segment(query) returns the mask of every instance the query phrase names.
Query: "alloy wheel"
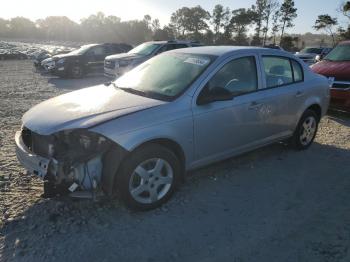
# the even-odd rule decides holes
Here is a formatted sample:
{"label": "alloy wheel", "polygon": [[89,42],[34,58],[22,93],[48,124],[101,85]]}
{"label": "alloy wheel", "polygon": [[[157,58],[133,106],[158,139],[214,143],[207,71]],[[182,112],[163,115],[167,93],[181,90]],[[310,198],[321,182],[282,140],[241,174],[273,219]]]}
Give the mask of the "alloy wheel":
{"label": "alloy wheel", "polygon": [[312,116],[310,116],[306,118],[303,123],[302,126],[300,137],[300,143],[304,146],[306,146],[311,143],[315,135],[317,127],[317,123],[316,119]]}
{"label": "alloy wheel", "polygon": [[145,204],[151,204],[157,201],[162,199],[169,191],[172,185],[174,176],[174,172],[170,164],[166,160],[159,158],[154,158],[145,161],[141,163],[136,167],[131,176],[129,182],[129,191],[134,200],[140,203]]}

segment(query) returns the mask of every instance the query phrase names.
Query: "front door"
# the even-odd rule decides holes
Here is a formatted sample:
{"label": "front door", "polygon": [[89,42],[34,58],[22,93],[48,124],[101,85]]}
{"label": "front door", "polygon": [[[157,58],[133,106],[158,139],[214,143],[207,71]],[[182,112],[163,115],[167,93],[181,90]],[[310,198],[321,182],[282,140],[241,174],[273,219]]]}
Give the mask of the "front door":
{"label": "front door", "polygon": [[265,138],[266,132],[264,125],[266,115],[260,113],[260,109],[264,106],[261,100],[261,95],[258,91],[261,83],[257,68],[257,56],[253,55],[235,58],[225,63],[207,83],[201,92],[205,92],[205,88],[213,89],[218,87],[224,88],[232,93],[234,99],[227,101],[218,101],[203,105],[193,105],[194,126],[195,158],[197,163],[217,160],[233,153],[237,150],[237,153],[255,145]]}

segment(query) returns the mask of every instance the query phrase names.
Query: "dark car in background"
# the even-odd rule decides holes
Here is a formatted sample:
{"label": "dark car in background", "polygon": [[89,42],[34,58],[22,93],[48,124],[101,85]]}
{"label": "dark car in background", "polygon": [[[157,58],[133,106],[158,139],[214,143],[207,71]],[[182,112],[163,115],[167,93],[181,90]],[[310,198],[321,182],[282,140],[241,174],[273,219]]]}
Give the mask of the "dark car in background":
{"label": "dark car in background", "polygon": [[350,41],[345,41],[340,43],[326,56],[322,60],[311,67],[312,70],[317,73],[325,76],[329,78],[332,84],[331,91],[331,95],[330,108],[334,109],[339,110],[350,112]]}
{"label": "dark car in background", "polygon": [[146,42],[139,45],[125,54],[114,55],[106,57],[104,64],[104,72],[106,76],[113,78],[117,77],[125,73],[140,64],[157,55],[166,51],[183,48],[191,47],[195,47],[202,46],[202,44],[196,41],[185,41],[171,40],[169,41],[156,41]]}
{"label": "dark car in background", "polygon": [[68,48],[56,48],[50,51],[46,50],[42,50],[38,52],[33,55],[33,62],[35,67],[38,68],[42,67],[42,63],[43,61],[48,59],[51,58],[56,55],[65,54],[73,51],[75,49],[71,48],[67,47]]}
{"label": "dark car in background", "polygon": [[333,48],[323,47],[307,47],[296,53],[295,55],[308,64],[311,65],[317,62],[317,59],[321,59],[329,53],[332,49]]}
{"label": "dark car in background", "polygon": [[53,56],[53,64],[50,70],[53,74],[63,77],[79,78],[88,73],[94,72],[103,71],[104,61],[105,57],[113,54],[124,53],[129,51],[133,47],[127,44],[103,43],[105,44],[91,44],[82,46],[82,47],[67,54]]}

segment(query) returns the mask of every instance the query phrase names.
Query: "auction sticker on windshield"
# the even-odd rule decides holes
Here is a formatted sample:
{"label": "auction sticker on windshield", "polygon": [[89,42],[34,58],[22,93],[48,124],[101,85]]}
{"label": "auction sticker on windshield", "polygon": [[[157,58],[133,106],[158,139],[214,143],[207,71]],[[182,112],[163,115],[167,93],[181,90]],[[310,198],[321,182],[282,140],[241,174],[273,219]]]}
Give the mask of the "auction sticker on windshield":
{"label": "auction sticker on windshield", "polygon": [[191,57],[187,58],[184,62],[184,63],[188,63],[200,66],[204,66],[208,64],[211,61],[207,58],[199,57]]}

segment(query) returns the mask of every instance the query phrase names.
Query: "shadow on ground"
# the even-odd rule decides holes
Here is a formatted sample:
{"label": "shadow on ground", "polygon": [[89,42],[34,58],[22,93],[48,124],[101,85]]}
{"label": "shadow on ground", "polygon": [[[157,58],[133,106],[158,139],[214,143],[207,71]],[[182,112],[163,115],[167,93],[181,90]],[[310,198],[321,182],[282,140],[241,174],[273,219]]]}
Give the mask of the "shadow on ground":
{"label": "shadow on ground", "polygon": [[89,201],[75,201],[65,198],[46,200],[39,200],[19,218],[6,224],[1,233],[4,237],[4,246],[2,252],[3,261],[254,261],[305,261],[309,262],[336,261],[349,261],[350,231],[350,177],[349,151],[331,146],[315,143],[308,151],[296,152],[281,144],[277,144],[192,172],[185,183],[170,202],[161,208],[150,212],[138,213],[128,211],[116,201],[93,203]]}
{"label": "shadow on ground", "polygon": [[350,127],[350,113],[343,112],[339,111],[333,111],[329,110],[327,114],[328,114],[329,118],[345,126]]}

